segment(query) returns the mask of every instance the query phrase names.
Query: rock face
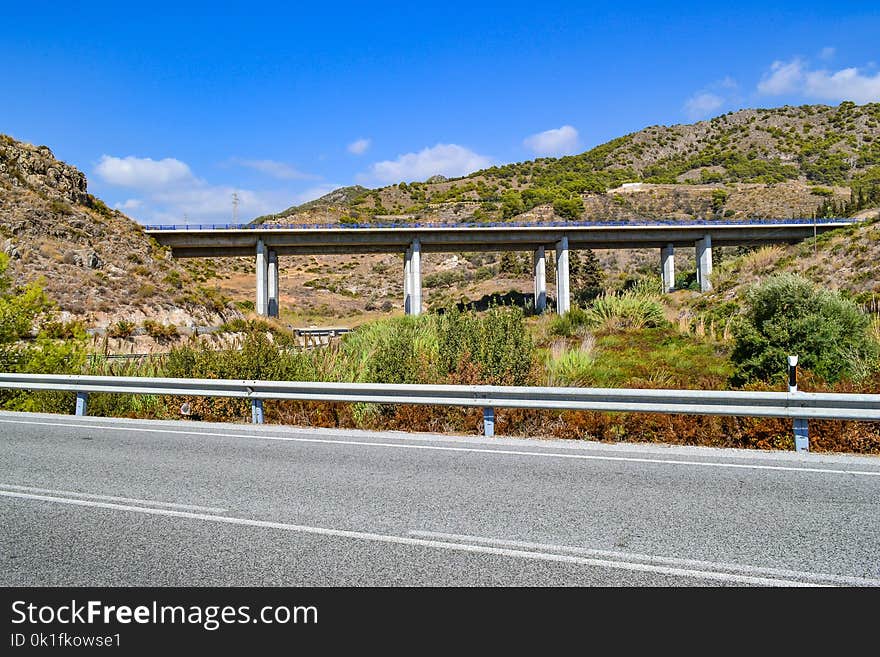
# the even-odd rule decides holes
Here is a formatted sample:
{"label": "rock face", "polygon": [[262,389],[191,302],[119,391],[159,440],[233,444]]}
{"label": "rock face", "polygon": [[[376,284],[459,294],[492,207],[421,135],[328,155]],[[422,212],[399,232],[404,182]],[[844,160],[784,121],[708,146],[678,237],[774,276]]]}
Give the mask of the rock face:
{"label": "rock face", "polygon": [[26,187],[40,192],[51,198],[59,199],[72,204],[87,205],[90,199],[87,190],[87,181],[85,175],[74,167],[57,160],[47,146],[34,146],[16,141],[4,135],[0,135],[0,175],[14,187]]}
{"label": "rock face", "polygon": [[10,271],[17,285],[39,280],[64,317],[84,320],[89,326],[102,327],[122,319],[129,320],[146,317],[159,321],[213,326],[241,313],[224,303],[219,295],[201,286],[192,275],[144,233],[140,225],[88,193],[86,176],[74,167],[56,160],[49,149],[19,142],[0,134],[0,244],[4,253],[10,257]]}

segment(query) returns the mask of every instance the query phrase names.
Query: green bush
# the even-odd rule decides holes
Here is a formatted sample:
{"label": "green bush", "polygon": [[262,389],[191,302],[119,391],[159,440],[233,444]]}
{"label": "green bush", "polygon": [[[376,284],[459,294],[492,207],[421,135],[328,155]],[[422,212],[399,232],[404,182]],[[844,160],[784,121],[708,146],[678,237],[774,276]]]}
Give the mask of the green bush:
{"label": "green bush", "polygon": [[122,319],[116,322],[108,328],[107,335],[112,338],[126,338],[131,337],[134,333],[136,326],[134,322]]}
{"label": "green bush", "polygon": [[783,378],[787,370],[787,355],[794,354],[799,356],[799,365],[829,382],[861,378],[877,368],[878,346],[869,333],[870,320],[855,303],[834,292],[819,287],[796,275],[782,274],[771,278],[749,290],[746,296],[746,312],[734,326],[733,332],[735,343],[732,359],[736,367],[732,380],[733,385],[741,385],[756,380],[771,381]]}
{"label": "green bush", "polygon": [[409,316],[387,319],[365,325],[344,336],[341,346],[336,378],[347,381],[379,383],[428,383],[435,374],[437,344],[435,317],[430,315],[413,317]]}
{"label": "green bush", "polygon": [[523,310],[517,307],[500,307],[494,306],[482,314],[461,311],[454,307],[447,309],[437,320],[438,359],[441,373],[458,380],[468,377],[468,368],[475,369],[480,383],[503,385],[526,385],[530,380],[535,353],[534,343],[526,327]]}
{"label": "green bush", "polygon": [[58,340],[73,339],[83,339],[88,335],[84,323],[80,320],[72,320],[67,322],[61,321],[51,321],[45,322],[41,328],[41,332],[45,337]]}
{"label": "green bush", "polygon": [[143,321],[142,325],[148,335],[158,341],[162,341],[179,336],[177,328],[173,325],[165,325],[150,319],[147,319]]}
{"label": "green bush", "polygon": [[563,337],[570,337],[574,335],[583,327],[592,326],[590,314],[585,310],[577,306],[573,306],[568,313],[561,315],[554,315],[550,321],[549,333],[552,335]]}
{"label": "green bush", "polygon": [[[75,322],[64,323],[51,321],[53,307],[40,286],[34,283],[28,285],[21,289],[15,289],[7,273],[8,257],[0,253],[0,366],[4,371],[34,373],[80,374],[85,362],[84,338],[85,333],[81,325]],[[1,391],[0,403],[9,410],[52,412],[72,412],[74,400],[73,393],[51,391]],[[43,328],[33,337],[33,327],[40,324],[42,319]]]}

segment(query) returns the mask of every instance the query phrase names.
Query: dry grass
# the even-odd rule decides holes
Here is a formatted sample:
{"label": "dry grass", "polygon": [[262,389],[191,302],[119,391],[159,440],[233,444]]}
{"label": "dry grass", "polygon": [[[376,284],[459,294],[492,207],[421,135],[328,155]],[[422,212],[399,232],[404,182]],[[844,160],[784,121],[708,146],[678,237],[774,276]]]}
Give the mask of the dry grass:
{"label": "dry grass", "polygon": [[766,274],[772,271],[779,259],[785,254],[785,250],[781,247],[777,245],[766,245],[752,252],[742,256],[739,263],[741,271],[748,272],[758,275]]}

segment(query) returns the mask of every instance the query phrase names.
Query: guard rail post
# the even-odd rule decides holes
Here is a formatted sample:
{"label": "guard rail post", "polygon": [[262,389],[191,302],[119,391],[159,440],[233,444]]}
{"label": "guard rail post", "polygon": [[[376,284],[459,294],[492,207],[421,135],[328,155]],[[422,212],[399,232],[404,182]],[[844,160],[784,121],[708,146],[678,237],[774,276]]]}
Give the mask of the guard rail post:
{"label": "guard rail post", "polygon": [[257,424],[263,424],[264,420],[263,407],[263,399],[251,399],[252,423]]}
{"label": "guard rail post", "polygon": [[484,407],[483,412],[483,419],[484,435],[487,437],[494,437],[495,420],[494,407]]}
{"label": "guard rail post", "polygon": [[85,416],[87,413],[87,406],[88,392],[76,392],[76,399],[75,416]]}
{"label": "guard rail post", "polygon": [[[793,422],[793,426],[795,445],[795,450],[799,452],[809,452],[809,433],[808,420],[805,418],[794,418]],[[798,391],[797,378],[797,373],[798,355],[788,355],[789,377],[789,393],[795,393]]]}

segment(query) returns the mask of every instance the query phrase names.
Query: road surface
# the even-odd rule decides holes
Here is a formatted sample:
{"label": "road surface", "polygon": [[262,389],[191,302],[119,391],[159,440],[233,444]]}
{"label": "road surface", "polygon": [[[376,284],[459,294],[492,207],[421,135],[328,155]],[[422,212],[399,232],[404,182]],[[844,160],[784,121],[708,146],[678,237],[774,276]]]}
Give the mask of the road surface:
{"label": "road surface", "polygon": [[0,584],[7,586],[64,585],[126,586],[493,585],[711,586],[880,585],[880,458],[560,441],[446,436],[183,422],[158,422],[0,412]]}

